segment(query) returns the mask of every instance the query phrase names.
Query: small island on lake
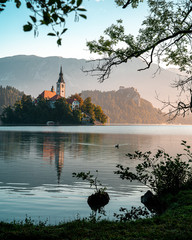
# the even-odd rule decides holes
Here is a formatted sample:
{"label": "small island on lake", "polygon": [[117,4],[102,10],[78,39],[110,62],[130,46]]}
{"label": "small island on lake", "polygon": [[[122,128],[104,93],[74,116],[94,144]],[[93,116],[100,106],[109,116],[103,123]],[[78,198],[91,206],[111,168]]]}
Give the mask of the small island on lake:
{"label": "small island on lake", "polygon": [[53,85],[50,91],[44,90],[35,100],[29,95],[23,94],[21,100],[17,100],[13,106],[9,106],[4,108],[1,115],[1,119],[4,124],[14,124],[18,125],[27,124],[38,124],[57,125],[61,125],[94,124],[101,125],[107,123],[107,117],[104,113],[101,107],[92,103],[90,97],[87,97],[84,101],[78,93],[74,94],[67,98],[65,96],[65,82],[63,77],[62,66],[60,69],[59,78],[56,84],[56,92]]}

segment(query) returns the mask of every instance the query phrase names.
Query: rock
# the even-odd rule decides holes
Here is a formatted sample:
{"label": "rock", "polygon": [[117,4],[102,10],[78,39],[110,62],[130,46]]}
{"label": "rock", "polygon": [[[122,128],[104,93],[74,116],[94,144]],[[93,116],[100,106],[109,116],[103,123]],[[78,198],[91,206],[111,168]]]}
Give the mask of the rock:
{"label": "rock", "polygon": [[159,197],[155,195],[149,190],[142,196],[141,197],[141,201],[146,207],[150,212],[154,212],[160,214],[158,213],[162,213],[163,209],[163,207],[158,198]]}
{"label": "rock", "polygon": [[99,191],[95,193],[88,197],[88,201],[87,199],[88,204],[92,210],[96,211],[100,209],[106,205],[107,205],[110,199],[108,193],[104,192],[101,192]]}
{"label": "rock", "polygon": [[149,189],[142,197],[141,195],[141,202],[145,205],[149,203],[153,200],[154,195],[153,194]]}

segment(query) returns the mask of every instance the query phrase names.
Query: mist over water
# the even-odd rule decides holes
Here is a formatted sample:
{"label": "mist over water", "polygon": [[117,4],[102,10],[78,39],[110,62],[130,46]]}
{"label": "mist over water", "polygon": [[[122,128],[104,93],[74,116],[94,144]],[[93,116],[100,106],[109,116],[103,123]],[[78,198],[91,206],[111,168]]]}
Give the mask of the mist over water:
{"label": "mist over water", "polygon": [[[106,187],[111,199],[109,203],[105,208],[107,214],[107,218],[113,219],[113,213],[118,211],[120,207],[127,207],[143,205],[140,202],[140,197],[148,189],[137,182],[128,183],[128,181],[119,179],[119,177],[113,173],[116,169],[116,164],[122,164],[134,169],[138,162],[130,159],[124,155],[129,152],[133,153],[136,150],[146,151],[150,150],[155,152],[159,148],[164,149],[169,153],[174,155],[178,153],[182,152],[181,140],[186,140],[191,146],[192,126],[92,126],[86,127],[70,126],[68,127],[0,127],[0,220],[7,221],[20,220],[24,220],[26,216],[30,217],[36,221],[43,221],[47,220],[49,224],[56,224],[63,220],[68,221],[79,217],[88,217],[91,212],[87,203],[87,197],[95,191],[89,188],[89,184],[71,177],[73,172],[90,171],[95,175],[95,169],[99,171],[99,179],[102,183]],[[120,145],[119,149],[115,148],[116,143]]]}

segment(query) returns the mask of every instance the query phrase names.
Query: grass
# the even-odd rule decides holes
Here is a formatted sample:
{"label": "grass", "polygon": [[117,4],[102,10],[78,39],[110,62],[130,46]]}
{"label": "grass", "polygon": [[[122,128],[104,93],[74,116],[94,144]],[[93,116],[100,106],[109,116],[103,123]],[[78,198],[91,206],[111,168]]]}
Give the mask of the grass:
{"label": "grass", "polygon": [[156,216],[152,218],[123,223],[125,222],[106,221],[104,220],[95,223],[84,219],[65,223],[54,226],[47,226],[42,223],[38,225],[34,225],[30,220],[20,223],[8,223],[0,222],[0,240],[66,240],[137,240],[135,239],[143,240],[180,240],[178,239],[187,240],[192,239],[192,190],[185,190],[187,191],[182,191],[175,196],[170,196],[167,201],[169,202],[169,207],[165,213],[160,216]]}

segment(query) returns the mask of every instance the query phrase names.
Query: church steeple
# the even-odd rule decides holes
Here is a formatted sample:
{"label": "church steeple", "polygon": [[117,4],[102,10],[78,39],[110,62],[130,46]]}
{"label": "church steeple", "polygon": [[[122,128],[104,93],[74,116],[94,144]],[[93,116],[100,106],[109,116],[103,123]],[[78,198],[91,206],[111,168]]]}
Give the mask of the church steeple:
{"label": "church steeple", "polygon": [[58,95],[62,97],[65,97],[65,82],[63,77],[62,66],[60,68],[59,78],[57,82],[57,89],[56,87],[57,91],[56,89],[57,96]]}
{"label": "church steeple", "polygon": [[60,70],[58,82],[60,83],[62,83],[60,82],[65,83],[63,76],[62,67],[61,65]]}

